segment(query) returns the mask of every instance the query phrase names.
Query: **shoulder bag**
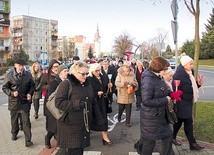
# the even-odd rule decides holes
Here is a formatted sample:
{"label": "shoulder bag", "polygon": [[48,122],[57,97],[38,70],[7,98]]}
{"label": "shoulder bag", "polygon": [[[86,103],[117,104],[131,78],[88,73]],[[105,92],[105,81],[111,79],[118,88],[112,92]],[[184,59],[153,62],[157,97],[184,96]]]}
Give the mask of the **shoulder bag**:
{"label": "shoulder bag", "polygon": [[[63,116],[64,117],[67,115],[65,111],[59,110],[60,109],[56,108],[55,103],[55,99],[56,93],[58,89],[59,85],[54,92],[50,95],[46,104],[46,106],[53,116],[58,120],[63,120]],[[71,95],[72,89],[72,87],[69,80],[67,78],[67,80],[69,83],[69,89],[68,98],[69,100]]]}

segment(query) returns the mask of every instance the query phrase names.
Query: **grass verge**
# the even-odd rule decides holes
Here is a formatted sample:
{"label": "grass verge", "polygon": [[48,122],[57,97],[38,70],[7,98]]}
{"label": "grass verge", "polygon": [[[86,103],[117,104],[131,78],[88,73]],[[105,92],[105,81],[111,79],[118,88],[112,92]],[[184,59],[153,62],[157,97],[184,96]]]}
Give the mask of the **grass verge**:
{"label": "grass verge", "polygon": [[[197,102],[196,105],[196,119],[194,127],[194,135],[197,141],[198,140],[203,141],[211,143],[214,143],[214,102]],[[182,127],[179,131],[178,135],[182,137],[185,137],[185,135],[184,131],[183,126]]]}

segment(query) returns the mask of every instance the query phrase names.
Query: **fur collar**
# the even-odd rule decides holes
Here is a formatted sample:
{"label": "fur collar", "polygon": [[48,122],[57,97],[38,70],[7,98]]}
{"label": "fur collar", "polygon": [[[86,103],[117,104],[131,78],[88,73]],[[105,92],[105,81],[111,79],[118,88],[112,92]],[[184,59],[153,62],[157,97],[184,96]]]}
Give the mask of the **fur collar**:
{"label": "fur collar", "polygon": [[[67,78],[69,79],[67,80],[71,80],[69,81],[75,85],[82,85],[78,79],[72,74],[68,74]],[[90,84],[88,78],[86,78],[86,81],[82,84],[86,86]]]}
{"label": "fur collar", "polygon": [[131,66],[130,69],[130,73],[129,71],[128,75],[126,75],[123,69],[122,68],[121,66],[118,70],[118,74],[123,75],[121,76],[133,76],[134,74],[134,70]]}

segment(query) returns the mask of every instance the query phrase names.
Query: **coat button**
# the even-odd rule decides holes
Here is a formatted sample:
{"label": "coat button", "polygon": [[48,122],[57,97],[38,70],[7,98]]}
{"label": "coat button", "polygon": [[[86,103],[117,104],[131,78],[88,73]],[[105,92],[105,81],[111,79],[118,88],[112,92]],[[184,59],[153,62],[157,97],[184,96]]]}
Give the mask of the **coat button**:
{"label": "coat button", "polygon": [[88,97],[85,98],[88,99]]}

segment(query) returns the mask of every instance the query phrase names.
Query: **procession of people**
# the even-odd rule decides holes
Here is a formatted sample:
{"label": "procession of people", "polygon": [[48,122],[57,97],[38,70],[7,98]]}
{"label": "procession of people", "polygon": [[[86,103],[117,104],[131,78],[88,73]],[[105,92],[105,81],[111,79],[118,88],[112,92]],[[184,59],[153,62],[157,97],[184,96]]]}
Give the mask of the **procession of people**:
{"label": "procession of people", "polygon": [[[193,59],[185,55],[180,58],[181,63],[175,71],[171,69],[168,61],[162,57],[154,57],[151,61],[146,63],[140,60],[133,59],[129,61],[125,59],[121,59],[113,60],[109,58],[100,59],[90,64],[80,60],[78,56],[74,56],[74,63],[69,68],[58,60],[54,59],[50,60],[47,72],[44,72],[42,66],[37,62],[33,63],[31,72],[26,71],[24,67],[27,63],[22,59],[17,59],[14,65],[14,69],[7,73],[2,88],[3,92],[8,96],[9,103],[8,108],[10,112],[11,122],[11,138],[14,142],[18,139],[19,127],[19,122],[21,122],[25,137],[25,146],[30,147],[34,145],[32,141],[30,113],[32,102],[34,107],[34,117],[36,120],[43,114],[39,114],[40,100],[44,96],[44,115],[46,118],[46,129],[47,133],[44,137],[44,146],[48,149],[52,148],[50,141],[52,138],[56,139],[59,148],[58,155],[83,155],[84,149],[90,146],[90,135],[91,131],[100,132],[102,144],[108,146],[112,146],[115,142],[111,140],[108,125],[108,114],[112,112],[118,113],[117,122],[122,124],[121,117],[125,110],[125,127],[131,128],[132,105],[136,105],[135,111],[139,111],[140,118],[139,123],[140,135],[139,140],[135,147],[140,155],[151,155],[154,149],[157,140],[162,140],[161,146],[162,150],[161,155],[174,155],[172,144],[177,145],[182,145],[176,138],[178,132],[183,122],[184,128],[189,144],[191,150],[201,150],[204,148],[197,143],[193,132],[192,105],[197,101],[198,95],[198,88],[203,84],[202,80],[197,80],[193,75]],[[58,111],[63,113],[60,119],[55,117],[51,109],[47,106],[49,98],[55,92],[55,107]],[[168,110],[174,112],[177,121],[170,122],[167,114]],[[112,109],[112,104],[118,104],[118,109]],[[175,83],[176,80],[180,82],[177,86]]]}

